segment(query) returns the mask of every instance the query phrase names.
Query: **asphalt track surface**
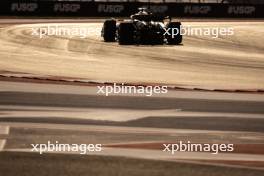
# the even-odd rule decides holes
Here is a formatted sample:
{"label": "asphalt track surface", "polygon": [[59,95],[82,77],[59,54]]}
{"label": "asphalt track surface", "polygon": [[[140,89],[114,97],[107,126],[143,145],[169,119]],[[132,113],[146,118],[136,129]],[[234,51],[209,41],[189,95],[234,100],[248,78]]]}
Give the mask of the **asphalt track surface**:
{"label": "asphalt track surface", "polygon": [[[27,81],[22,79],[18,83],[2,77],[0,83],[0,150],[5,151],[0,153],[0,170],[14,176],[16,171],[24,172],[21,162],[31,166],[28,171],[34,176],[39,167],[38,162],[48,169],[49,175],[74,173],[78,175],[83,175],[89,173],[97,175],[161,175],[191,175],[195,174],[200,175],[245,175],[260,175],[264,167],[263,152],[264,138],[264,95],[255,93],[235,93],[169,90],[168,94],[147,97],[143,95],[114,95],[107,97],[96,93],[98,89],[90,85],[86,86],[43,83],[36,80]],[[12,76],[19,77],[41,77],[55,79],[90,81],[101,82],[123,82],[135,84],[165,84],[183,87],[213,89],[263,89],[264,81],[262,77],[264,64],[263,59],[263,22],[185,22],[186,25],[209,27],[222,26],[231,26],[235,28],[235,35],[230,37],[215,39],[208,37],[199,37],[189,36],[185,37],[183,45],[177,46],[119,46],[115,43],[102,43],[98,31],[86,39],[74,38],[67,36],[47,37],[40,39],[31,35],[32,27],[47,26],[46,21],[28,21],[29,24],[19,24],[14,20],[12,26],[5,21],[1,24],[0,33],[0,74],[6,77]],[[48,139],[52,141],[58,140],[62,143],[102,143],[105,150],[99,153],[92,153],[94,161],[89,161],[89,156],[81,156],[77,153],[69,153],[44,155],[49,162],[56,161],[62,163],[55,172],[49,164],[42,160],[38,153],[31,153],[30,143],[47,143]],[[181,140],[196,143],[235,143],[235,152],[213,155],[209,153],[198,152],[170,154],[162,152],[161,147],[163,143],[174,143]],[[69,21],[61,24],[51,21],[53,25],[60,25],[68,28],[75,26],[100,30],[102,23],[95,20],[88,23]],[[152,164],[158,167],[153,173],[147,166]],[[109,170],[108,159],[114,163],[113,170]],[[97,163],[91,168],[83,166],[84,163],[93,166],[93,162]],[[71,168],[72,160],[79,164]],[[10,163],[14,163],[14,170],[10,170]],[[145,170],[137,169],[145,165]],[[136,168],[135,162],[141,164]],[[133,162],[131,165],[122,165]]]}
{"label": "asphalt track surface", "polygon": [[[168,94],[149,97],[138,95],[125,96],[120,94],[107,97],[103,95],[96,94],[97,88],[93,86],[83,86],[35,83],[29,83],[6,81],[1,81],[0,92],[0,116],[2,136],[2,150],[8,152],[11,156],[18,152],[27,153],[31,151],[30,144],[41,143],[47,143],[48,140],[63,143],[84,143],[103,144],[104,148],[103,152],[88,153],[100,157],[120,157],[140,159],[140,161],[149,162],[154,161],[183,163],[187,164],[202,165],[200,169],[206,166],[215,167],[237,168],[239,173],[248,168],[251,174],[263,169],[263,146],[264,142],[263,127],[263,112],[264,99],[263,94],[227,93],[170,90]],[[181,140],[196,143],[233,143],[236,147],[236,153],[221,153],[214,155],[210,153],[188,152],[180,152],[174,155],[162,151],[162,143],[176,143]],[[79,153],[69,153],[64,154],[75,155]],[[24,162],[29,162],[26,156]],[[207,169],[203,174],[209,174]],[[38,155],[33,155],[38,160]]]}

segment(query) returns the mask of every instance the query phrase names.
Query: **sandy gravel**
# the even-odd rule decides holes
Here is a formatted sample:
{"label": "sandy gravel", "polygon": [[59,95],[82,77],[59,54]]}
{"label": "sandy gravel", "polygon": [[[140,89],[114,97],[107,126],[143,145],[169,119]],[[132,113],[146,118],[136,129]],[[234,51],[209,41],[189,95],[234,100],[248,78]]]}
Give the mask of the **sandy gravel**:
{"label": "sandy gravel", "polygon": [[[133,83],[153,83],[202,88],[250,89],[264,89],[264,79],[260,76],[264,74],[264,22],[210,22],[184,22],[183,25],[188,26],[209,28],[220,27],[234,27],[234,35],[215,39],[210,36],[184,36],[183,45],[177,46],[119,46],[115,43],[104,43],[100,37],[100,29],[103,23],[50,23],[10,25],[11,26],[1,25],[0,30],[0,74],[4,75],[54,77],[58,78],[104,81],[124,82]],[[51,36],[40,39],[36,36],[32,35],[32,28],[47,27],[47,25],[56,25],[67,28],[80,27],[95,31],[89,33],[88,37],[84,39],[78,37],[64,36]]]}

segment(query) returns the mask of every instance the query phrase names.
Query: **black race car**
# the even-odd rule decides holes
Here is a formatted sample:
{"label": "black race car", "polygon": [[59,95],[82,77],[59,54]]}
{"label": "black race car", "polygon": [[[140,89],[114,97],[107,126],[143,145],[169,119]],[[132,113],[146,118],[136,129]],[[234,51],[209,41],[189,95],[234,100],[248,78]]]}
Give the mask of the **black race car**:
{"label": "black race car", "polygon": [[[106,20],[104,23],[101,34],[105,42],[113,42],[118,41],[119,45],[136,44],[162,44],[166,43],[172,45],[176,45],[182,43],[182,36],[180,33],[181,22],[173,22],[170,17],[165,17],[153,14],[144,8],[140,8],[138,13],[131,15],[130,20],[124,20],[117,24],[117,20],[113,19]],[[172,34],[171,30],[173,32],[173,36]]]}

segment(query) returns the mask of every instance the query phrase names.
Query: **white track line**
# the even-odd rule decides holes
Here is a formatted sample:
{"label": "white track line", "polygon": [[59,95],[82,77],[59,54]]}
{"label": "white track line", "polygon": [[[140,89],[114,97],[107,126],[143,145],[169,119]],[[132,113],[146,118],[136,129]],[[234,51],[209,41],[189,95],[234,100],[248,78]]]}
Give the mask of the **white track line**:
{"label": "white track line", "polygon": [[8,135],[9,133],[9,126],[6,126],[0,125],[0,135]]}
{"label": "white track line", "polygon": [[[8,135],[10,130],[9,126],[6,126],[0,125],[0,135]],[[6,143],[6,139],[0,139],[0,150],[1,152],[4,148]]]}
{"label": "white track line", "polygon": [[6,140],[0,140],[0,150],[1,152],[4,148],[6,143]]}

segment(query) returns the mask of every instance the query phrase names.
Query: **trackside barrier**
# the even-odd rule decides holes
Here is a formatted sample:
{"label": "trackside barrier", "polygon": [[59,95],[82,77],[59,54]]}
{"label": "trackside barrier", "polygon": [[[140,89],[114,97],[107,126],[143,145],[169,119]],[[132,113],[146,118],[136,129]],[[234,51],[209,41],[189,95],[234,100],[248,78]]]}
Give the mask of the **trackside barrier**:
{"label": "trackside barrier", "polygon": [[153,12],[174,17],[205,17],[228,18],[264,18],[264,4],[257,5],[253,5],[247,4],[248,5],[230,4],[221,4],[211,3],[205,4],[183,3],[157,3],[127,2],[61,2],[42,1],[38,2],[34,1],[25,1],[21,0],[19,1],[7,1],[1,2],[0,11],[0,16],[27,16],[50,17],[65,17],[69,16],[74,17],[127,17],[136,12],[139,7],[149,7]]}

